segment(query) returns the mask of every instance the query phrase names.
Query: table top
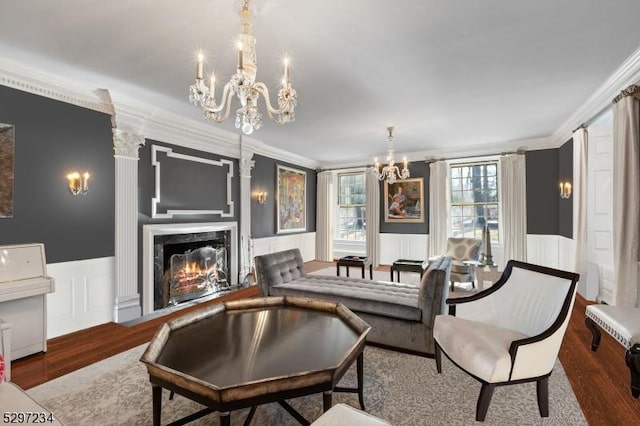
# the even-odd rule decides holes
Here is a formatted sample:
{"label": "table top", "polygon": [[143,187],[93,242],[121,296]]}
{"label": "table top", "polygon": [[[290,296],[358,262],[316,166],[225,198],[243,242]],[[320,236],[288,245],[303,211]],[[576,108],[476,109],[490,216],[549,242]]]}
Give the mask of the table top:
{"label": "table top", "polygon": [[[163,325],[151,341],[141,360],[147,367],[149,374],[177,384],[187,383],[185,389],[219,400],[272,391],[264,383],[295,377],[298,381],[305,375],[314,376],[306,380],[332,381],[335,374],[342,374],[362,350],[369,326],[342,305],[301,298],[271,297],[228,302],[186,315]],[[232,390],[242,388],[244,392],[234,394]]]}
{"label": "table top", "polygon": [[429,261],[419,260],[399,259],[395,261],[394,260],[393,265],[423,265]]}
{"label": "table top", "polygon": [[338,262],[351,262],[362,263],[366,264],[370,263],[369,258],[365,256],[345,256],[338,259]]}

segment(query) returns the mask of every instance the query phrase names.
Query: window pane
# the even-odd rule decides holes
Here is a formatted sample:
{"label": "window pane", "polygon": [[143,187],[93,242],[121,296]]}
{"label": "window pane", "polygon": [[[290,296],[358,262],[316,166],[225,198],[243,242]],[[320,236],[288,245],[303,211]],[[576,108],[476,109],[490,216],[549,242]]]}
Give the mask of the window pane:
{"label": "window pane", "polygon": [[485,225],[489,227],[492,241],[497,243],[499,239],[499,208],[497,170],[497,161],[488,161],[488,162],[463,165],[454,165],[450,167],[450,184],[451,188],[450,201],[451,235],[456,236],[461,236],[482,239]]}
{"label": "window pane", "polygon": [[339,186],[338,191],[339,197],[338,201],[339,209],[338,217],[340,218],[336,234],[339,239],[361,241],[365,241],[365,204],[366,200],[365,189],[365,177],[364,173],[351,173],[347,174],[339,174],[338,184]]}

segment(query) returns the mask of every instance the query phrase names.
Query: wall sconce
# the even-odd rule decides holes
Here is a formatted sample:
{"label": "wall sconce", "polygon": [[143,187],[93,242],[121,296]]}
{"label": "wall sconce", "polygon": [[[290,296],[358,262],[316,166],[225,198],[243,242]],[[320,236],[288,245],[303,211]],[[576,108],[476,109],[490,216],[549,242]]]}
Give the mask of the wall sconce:
{"label": "wall sconce", "polygon": [[560,182],[559,186],[560,192],[560,198],[563,199],[567,199],[571,197],[572,191],[572,186],[570,182],[566,181],[567,182]]}
{"label": "wall sconce", "polygon": [[68,184],[68,188],[71,194],[76,195],[83,195],[87,193],[89,189],[88,186],[88,182],[90,175],[87,171],[81,175],[76,171],[67,174]]}
{"label": "wall sconce", "polygon": [[256,194],[256,198],[259,204],[265,204],[265,203],[267,199],[267,192],[263,191],[260,191]]}

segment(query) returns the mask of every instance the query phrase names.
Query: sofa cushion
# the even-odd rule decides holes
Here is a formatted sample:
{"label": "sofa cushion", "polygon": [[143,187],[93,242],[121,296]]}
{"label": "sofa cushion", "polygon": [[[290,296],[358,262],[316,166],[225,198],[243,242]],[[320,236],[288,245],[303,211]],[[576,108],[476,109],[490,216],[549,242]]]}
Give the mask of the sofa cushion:
{"label": "sofa cushion", "polygon": [[511,370],[511,357],[509,353],[511,341],[529,337],[519,332],[478,322],[447,315],[439,315],[435,317],[434,330],[434,338],[445,353],[458,365],[466,371],[473,371],[480,379],[490,383],[508,381]]}
{"label": "sofa cushion", "polygon": [[329,301],[342,303],[348,308],[354,311],[376,314],[400,319],[417,321],[421,321],[421,311],[418,305],[418,298],[419,288],[415,285],[382,281],[371,281],[362,279],[319,275],[307,275],[291,281],[271,286],[269,294],[276,296],[293,296],[315,298]]}

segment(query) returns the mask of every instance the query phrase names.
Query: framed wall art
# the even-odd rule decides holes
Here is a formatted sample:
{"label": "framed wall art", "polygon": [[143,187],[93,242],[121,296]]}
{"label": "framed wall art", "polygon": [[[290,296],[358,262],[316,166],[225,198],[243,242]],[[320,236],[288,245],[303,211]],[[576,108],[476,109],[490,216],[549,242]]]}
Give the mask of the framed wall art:
{"label": "framed wall art", "polygon": [[411,178],[399,180],[392,184],[384,182],[385,218],[385,222],[410,223],[422,223],[425,221],[424,214],[424,178]]}
{"label": "framed wall art", "polygon": [[300,232],[306,230],[306,172],[285,166],[277,165],[277,233]]}
{"label": "framed wall art", "polygon": [[13,218],[13,212],[14,175],[14,153],[15,149],[14,130],[14,126],[6,124],[0,123],[0,218]]}

